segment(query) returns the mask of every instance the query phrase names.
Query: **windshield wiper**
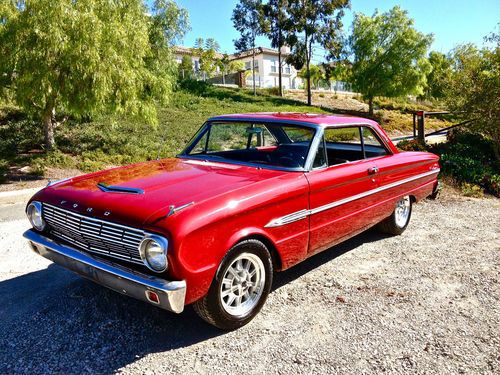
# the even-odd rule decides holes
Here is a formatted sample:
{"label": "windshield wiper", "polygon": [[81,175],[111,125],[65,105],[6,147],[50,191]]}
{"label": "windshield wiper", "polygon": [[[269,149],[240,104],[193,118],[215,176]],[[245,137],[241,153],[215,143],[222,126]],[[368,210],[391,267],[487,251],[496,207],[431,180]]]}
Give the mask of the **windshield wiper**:
{"label": "windshield wiper", "polygon": [[123,193],[134,194],[144,194],[144,190],[136,188],[126,187],[122,186],[108,185],[107,184],[103,182],[99,182],[97,185],[102,191],[107,192]]}

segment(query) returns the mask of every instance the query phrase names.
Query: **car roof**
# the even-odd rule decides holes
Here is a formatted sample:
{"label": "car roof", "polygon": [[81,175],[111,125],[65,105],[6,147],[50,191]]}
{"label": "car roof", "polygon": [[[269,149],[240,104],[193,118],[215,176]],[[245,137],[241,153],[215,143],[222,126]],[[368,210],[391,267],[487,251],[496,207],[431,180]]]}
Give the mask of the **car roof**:
{"label": "car roof", "polygon": [[260,113],[253,113],[231,114],[216,116],[209,119],[209,121],[268,121],[286,123],[298,123],[306,125],[308,124],[312,125],[325,127],[366,124],[378,126],[376,122],[366,118],[346,115],[340,115],[336,114],[332,115],[328,114],[306,113],[289,112],[264,112]]}

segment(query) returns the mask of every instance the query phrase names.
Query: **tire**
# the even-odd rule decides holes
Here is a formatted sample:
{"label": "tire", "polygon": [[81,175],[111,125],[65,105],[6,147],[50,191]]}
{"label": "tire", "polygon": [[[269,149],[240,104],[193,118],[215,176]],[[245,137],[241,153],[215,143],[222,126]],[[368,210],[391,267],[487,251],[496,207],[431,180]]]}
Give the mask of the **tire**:
{"label": "tire", "polygon": [[272,285],[273,273],[273,262],[269,251],[263,243],[254,239],[249,239],[241,242],[231,248],[223,259],[207,293],[204,297],[193,304],[194,309],[199,316],[207,322],[223,330],[233,330],[241,327],[250,322],[258,313],[266,301]]}
{"label": "tire", "polygon": [[386,233],[392,235],[399,235],[403,233],[407,227],[409,223],[411,217],[412,209],[412,199],[408,196],[404,196],[396,203],[396,207],[394,211],[390,216],[379,223],[377,227],[381,232]]}

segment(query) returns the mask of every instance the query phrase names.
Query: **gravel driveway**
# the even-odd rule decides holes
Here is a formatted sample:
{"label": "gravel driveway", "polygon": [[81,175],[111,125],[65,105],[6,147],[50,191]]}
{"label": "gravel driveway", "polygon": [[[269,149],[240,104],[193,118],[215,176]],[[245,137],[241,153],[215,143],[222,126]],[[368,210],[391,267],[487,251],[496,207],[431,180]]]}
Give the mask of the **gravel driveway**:
{"label": "gravel driveway", "polygon": [[500,240],[500,201],[496,199],[470,199],[448,195],[437,201],[425,201],[416,206],[408,230],[400,237],[384,237],[371,230],[314,257],[290,270],[276,276],[275,287],[262,311],[255,320],[238,331],[222,333],[198,319],[190,307],[182,315],[175,315],[120,295],[82,279],[30,252],[20,234],[29,226],[26,220],[0,219],[0,373],[59,373],[210,374],[259,373],[282,374],[383,373],[431,374],[460,373],[500,374]]}

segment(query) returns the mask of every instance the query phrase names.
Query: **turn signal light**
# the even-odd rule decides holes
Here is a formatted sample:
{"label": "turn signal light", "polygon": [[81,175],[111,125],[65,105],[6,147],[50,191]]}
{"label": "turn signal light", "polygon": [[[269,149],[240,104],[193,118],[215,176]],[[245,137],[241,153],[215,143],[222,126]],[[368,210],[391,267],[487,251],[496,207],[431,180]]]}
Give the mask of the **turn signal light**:
{"label": "turn signal light", "polygon": [[157,293],[149,290],[145,292],[148,300],[149,301],[154,304],[160,304],[160,299]]}

